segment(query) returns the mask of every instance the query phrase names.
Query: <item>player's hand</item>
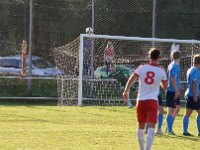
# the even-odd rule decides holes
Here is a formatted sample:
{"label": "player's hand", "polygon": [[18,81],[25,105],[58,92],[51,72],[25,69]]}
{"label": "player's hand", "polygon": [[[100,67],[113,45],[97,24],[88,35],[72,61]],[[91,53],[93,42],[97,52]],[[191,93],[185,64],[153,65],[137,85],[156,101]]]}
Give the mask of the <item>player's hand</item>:
{"label": "player's hand", "polygon": [[130,92],[124,91],[123,94],[123,101],[126,102],[128,101],[129,93]]}
{"label": "player's hand", "polygon": [[199,101],[198,100],[197,96],[193,96],[193,101],[195,102]]}

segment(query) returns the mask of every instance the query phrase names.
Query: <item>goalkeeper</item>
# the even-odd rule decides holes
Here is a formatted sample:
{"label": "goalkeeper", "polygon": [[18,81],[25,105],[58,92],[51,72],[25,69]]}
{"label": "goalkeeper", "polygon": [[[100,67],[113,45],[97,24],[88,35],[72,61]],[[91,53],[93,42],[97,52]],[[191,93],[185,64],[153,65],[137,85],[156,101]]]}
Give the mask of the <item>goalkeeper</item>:
{"label": "goalkeeper", "polygon": [[[108,74],[108,78],[116,79],[120,84],[120,86],[124,89],[129,78],[131,73],[131,70],[128,68],[116,68],[115,64],[111,63],[110,65],[110,69]],[[133,107],[131,100],[129,99],[127,103],[127,106],[131,108],[132,107]],[[131,89],[132,92],[135,92],[136,91],[136,87],[132,86]]]}

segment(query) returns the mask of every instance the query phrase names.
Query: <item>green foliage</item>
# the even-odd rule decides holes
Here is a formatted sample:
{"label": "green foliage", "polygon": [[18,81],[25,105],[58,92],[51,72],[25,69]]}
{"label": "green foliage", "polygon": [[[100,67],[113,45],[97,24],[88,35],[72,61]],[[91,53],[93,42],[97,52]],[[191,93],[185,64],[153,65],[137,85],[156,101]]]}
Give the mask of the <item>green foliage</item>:
{"label": "green foliage", "polygon": [[[30,96],[28,92],[28,80],[20,79],[6,79],[1,78],[0,83],[0,96],[3,97],[25,97]],[[36,80],[32,80],[32,91],[31,96],[36,97],[57,97],[57,85],[56,80],[46,80],[38,79]]]}

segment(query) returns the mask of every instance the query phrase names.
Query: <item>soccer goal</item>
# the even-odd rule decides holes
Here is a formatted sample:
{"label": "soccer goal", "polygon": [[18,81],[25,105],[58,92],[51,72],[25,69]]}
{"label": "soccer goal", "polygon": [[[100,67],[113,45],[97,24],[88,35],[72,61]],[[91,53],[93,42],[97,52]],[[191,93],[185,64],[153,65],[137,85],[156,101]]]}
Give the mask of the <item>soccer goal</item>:
{"label": "soccer goal", "polygon": [[[186,70],[190,67],[192,62],[191,57],[195,54],[200,53],[200,41],[194,40],[161,39],[155,38],[128,37],[122,36],[96,35],[92,34],[81,34],[80,37],[68,44],[54,49],[54,54],[56,65],[60,68],[65,70],[65,76],[59,77],[58,84],[58,92],[60,97],[59,104],[62,105],[69,105],[76,104],[80,106],[83,105],[124,105],[122,98],[122,93],[127,80],[130,75],[138,65],[148,62],[147,53],[153,46],[161,50],[162,54],[160,65],[166,69],[171,60],[170,55],[171,52],[177,50],[181,51],[182,55],[180,65],[181,69],[182,93],[184,93],[186,86]],[[137,94],[137,88],[133,86],[130,95],[130,99],[134,101]]]}

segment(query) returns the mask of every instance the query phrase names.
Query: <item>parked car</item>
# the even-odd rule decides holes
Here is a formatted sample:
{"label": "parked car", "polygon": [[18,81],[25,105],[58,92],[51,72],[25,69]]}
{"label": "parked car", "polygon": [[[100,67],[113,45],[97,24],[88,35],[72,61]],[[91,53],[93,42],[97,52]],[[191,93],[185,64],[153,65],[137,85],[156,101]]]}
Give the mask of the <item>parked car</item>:
{"label": "parked car", "polygon": [[[62,70],[58,69],[53,65],[49,62],[42,59],[41,57],[37,56],[32,56],[32,75],[35,76],[54,76],[65,73]],[[22,59],[21,55],[14,55],[16,56],[12,56],[0,57],[0,74],[17,75],[18,75],[21,73],[22,67]],[[26,62],[26,71],[28,75],[29,68],[29,64],[28,57],[27,55]]]}

